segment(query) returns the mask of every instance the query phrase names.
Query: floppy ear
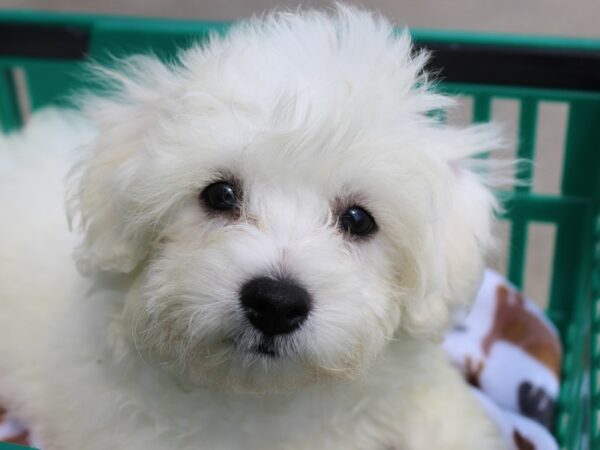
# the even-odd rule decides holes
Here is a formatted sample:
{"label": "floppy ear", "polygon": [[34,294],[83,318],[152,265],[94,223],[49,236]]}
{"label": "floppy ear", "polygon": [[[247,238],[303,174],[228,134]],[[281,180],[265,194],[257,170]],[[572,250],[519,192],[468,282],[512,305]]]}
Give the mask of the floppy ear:
{"label": "floppy ear", "polygon": [[169,82],[173,75],[170,70],[154,58],[137,56],[120,62],[120,69],[92,68],[93,73],[102,84],[114,90],[108,97],[86,96],[80,103],[83,111],[98,131],[95,138],[84,150],[84,157],[71,171],[67,206],[70,220],[76,220],[84,238],[74,253],[79,269],[84,272],[98,270],[127,273],[136,268],[148,252],[149,226],[141,221],[137,215],[140,207],[136,187],[143,174],[144,161],[147,151],[146,134],[160,112],[159,108],[161,97],[168,96]]}
{"label": "floppy ear", "polygon": [[498,204],[490,186],[505,182],[507,177],[501,179],[500,167],[511,168],[513,163],[502,164],[490,159],[473,159],[474,154],[502,147],[497,129],[493,126],[479,125],[460,130],[446,128],[438,130],[440,134],[434,151],[443,158],[443,180],[440,185],[443,193],[434,194],[439,200],[434,213],[439,219],[430,224],[431,228],[424,232],[419,247],[412,250],[412,258],[415,268],[414,276],[416,289],[405,304],[404,328],[411,334],[433,340],[441,339],[458,309],[468,308],[472,302],[483,272],[486,254],[495,243],[492,228]]}

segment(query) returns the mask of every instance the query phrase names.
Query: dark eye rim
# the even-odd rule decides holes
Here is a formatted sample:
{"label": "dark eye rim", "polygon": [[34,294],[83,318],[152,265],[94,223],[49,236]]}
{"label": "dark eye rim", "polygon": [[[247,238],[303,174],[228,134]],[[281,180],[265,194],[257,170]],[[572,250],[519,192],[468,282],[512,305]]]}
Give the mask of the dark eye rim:
{"label": "dark eye rim", "polygon": [[[238,214],[241,208],[243,199],[243,190],[241,189],[241,185],[236,178],[223,176],[215,179],[212,181],[206,184],[199,194],[199,199],[202,205],[209,213],[218,215],[235,213]],[[210,201],[208,197],[210,188],[220,184],[226,184],[232,187],[237,199],[236,205],[231,208],[216,208]]]}
{"label": "dark eye rim", "polygon": [[[370,210],[358,203],[352,203],[339,211],[338,216],[338,228],[346,235],[354,239],[367,239],[374,235],[378,230],[378,224]],[[364,232],[358,233],[354,233],[349,230],[342,225],[342,219],[347,213],[350,209],[359,209],[366,213],[371,223],[368,229]]]}

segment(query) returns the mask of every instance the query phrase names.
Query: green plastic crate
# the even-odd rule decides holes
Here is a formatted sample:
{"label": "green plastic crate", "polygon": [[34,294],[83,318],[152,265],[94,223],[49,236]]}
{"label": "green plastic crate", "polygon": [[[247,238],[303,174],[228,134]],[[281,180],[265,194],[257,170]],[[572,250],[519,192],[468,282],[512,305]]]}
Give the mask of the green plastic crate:
{"label": "green plastic crate", "polygon": [[[499,98],[516,100],[520,104],[518,156],[534,160],[539,102],[562,102],[568,105],[569,110],[559,195],[545,195],[534,193],[529,185],[518,186],[507,199],[505,219],[511,222],[508,276],[518,287],[523,285],[527,254],[528,227],[536,223],[553,224],[556,228],[547,313],[561,331],[565,352],[555,433],[563,450],[600,449],[600,64],[600,41],[432,31],[413,31],[416,43],[434,50],[433,66],[441,70],[442,82],[440,87],[450,93],[473,97],[473,121],[490,120],[492,100]],[[226,32],[228,23],[165,20],[18,11],[0,11],[0,129],[6,131],[19,129],[28,108],[35,109],[48,104],[64,102],[68,91],[86,86],[86,80],[79,79],[81,65],[90,57],[100,61],[108,55],[120,55],[150,51],[164,58],[173,57],[177,49],[206,38],[211,31]],[[535,170],[534,166],[519,175],[525,179],[530,178]],[[0,449],[9,448],[8,444],[0,444]]]}

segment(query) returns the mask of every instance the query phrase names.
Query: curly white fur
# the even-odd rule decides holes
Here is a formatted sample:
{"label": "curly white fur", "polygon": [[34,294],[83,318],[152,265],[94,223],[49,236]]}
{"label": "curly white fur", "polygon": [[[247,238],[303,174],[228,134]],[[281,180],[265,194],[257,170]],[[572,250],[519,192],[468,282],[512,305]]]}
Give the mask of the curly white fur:
{"label": "curly white fur", "polygon": [[[481,273],[484,254],[492,239],[490,229],[496,201],[469,162],[476,153],[498,146],[495,129],[481,125],[460,129],[443,125],[427,113],[451,105],[449,98],[433,93],[423,68],[427,55],[413,54],[408,33],[396,34],[385,18],[339,5],[334,12],[280,12],[239,24],[224,37],[213,36],[208,43],[182,52],[177,63],[168,66],[151,57],[132,57],[117,69],[97,68],[98,75],[117,88],[111,97],[84,97],[82,112],[46,110],[35,115],[24,133],[1,138],[0,145],[0,251],[0,398],[31,424],[47,449],[316,449],[502,449],[499,432],[490,424],[468,389],[432,343],[444,331],[456,307],[468,305]],[[243,281],[262,275],[293,276],[313,295],[314,309],[299,331],[276,338],[277,359],[251,352],[260,335],[245,320],[237,298]],[[209,213],[197,199],[205,186],[224,177],[239,181],[244,205],[237,221]],[[367,240],[352,240],[337,229],[338,208],[360,201],[376,218],[379,231]],[[78,237],[69,233],[60,206],[63,190],[59,181],[76,159],[80,161],[71,170],[68,209],[82,236],[74,255],[83,277],[75,270],[70,254]]]}

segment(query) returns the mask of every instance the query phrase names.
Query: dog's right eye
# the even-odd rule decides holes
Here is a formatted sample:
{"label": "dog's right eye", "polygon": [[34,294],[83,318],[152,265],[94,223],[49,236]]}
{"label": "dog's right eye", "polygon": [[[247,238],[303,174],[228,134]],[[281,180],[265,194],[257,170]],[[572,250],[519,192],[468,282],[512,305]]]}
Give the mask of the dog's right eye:
{"label": "dog's right eye", "polygon": [[232,185],[224,181],[220,181],[210,185],[201,193],[201,197],[206,206],[217,211],[229,211],[239,207],[239,201],[237,193]]}
{"label": "dog's right eye", "polygon": [[345,211],[341,216],[339,222],[341,229],[348,233],[355,236],[366,236],[373,233],[377,228],[374,218],[363,208],[359,206],[352,206]]}

